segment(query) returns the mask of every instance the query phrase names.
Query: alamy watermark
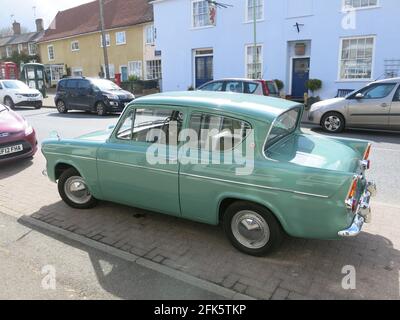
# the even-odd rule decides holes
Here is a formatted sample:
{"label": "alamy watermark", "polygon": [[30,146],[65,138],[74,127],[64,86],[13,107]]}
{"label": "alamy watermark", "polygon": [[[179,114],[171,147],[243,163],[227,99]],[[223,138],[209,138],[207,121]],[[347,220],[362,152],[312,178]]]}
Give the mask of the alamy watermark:
{"label": "alamy watermark", "polygon": [[41,282],[41,285],[42,289],[47,290],[56,290],[56,269],[54,266],[50,265],[47,265],[42,268],[41,273],[44,276]]}
{"label": "alamy watermark", "polygon": [[185,129],[179,132],[177,122],[169,122],[169,133],[168,137],[162,129],[153,129],[148,132],[146,140],[155,142],[148,149],[146,153],[146,159],[149,165],[160,165],[175,164],[179,162],[184,165],[194,164],[211,165],[234,165],[236,174],[240,176],[250,175],[254,172],[255,152],[255,147],[254,130],[249,129],[225,130],[221,131],[216,129],[206,130],[201,130],[199,134],[196,130],[190,129]]}

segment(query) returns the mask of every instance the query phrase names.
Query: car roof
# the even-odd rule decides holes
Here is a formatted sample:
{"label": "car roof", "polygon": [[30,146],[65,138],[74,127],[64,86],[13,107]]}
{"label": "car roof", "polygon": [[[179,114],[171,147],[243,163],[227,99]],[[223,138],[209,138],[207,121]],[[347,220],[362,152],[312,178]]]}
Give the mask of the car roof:
{"label": "car roof", "polygon": [[396,83],[400,83],[400,77],[395,77],[397,78],[391,78],[375,81],[370,83],[370,84],[379,83],[391,83],[395,82]]}
{"label": "car roof", "polygon": [[187,92],[170,92],[157,94],[143,97],[135,100],[135,104],[169,105],[173,106],[194,107],[209,111],[220,111],[266,121],[271,122],[284,112],[297,106],[302,106],[299,103],[287,100],[265,96],[225,92],[195,91],[189,91]]}

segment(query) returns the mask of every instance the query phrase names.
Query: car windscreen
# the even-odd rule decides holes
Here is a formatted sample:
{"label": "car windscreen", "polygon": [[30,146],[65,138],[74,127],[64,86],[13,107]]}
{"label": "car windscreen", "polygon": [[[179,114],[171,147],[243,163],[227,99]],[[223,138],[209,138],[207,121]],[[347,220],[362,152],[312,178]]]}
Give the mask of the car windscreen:
{"label": "car windscreen", "polygon": [[278,94],[277,86],[276,85],[274,81],[267,81],[266,84],[267,82],[268,89],[270,94]]}
{"label": "car windscreen", "polygon": [[99,79],[95,79],[97,80],[92,80],[93,85],[94,85],[99,89],[102,91],[109,91],[122,90],[120,87],[111,81],[107,80]]}
{"label": "car windscreen", "polygon": [[25,84],[23,82],[17,81],[3,81],[3,86],[7,89],[29,89],[29,87]]}
{"label": "car windscreen", "polygon": [[286,112],[277,118],[272,127],[266,143],[266,149],[267,149],[280,140],[294,132],[296,130],[299,119],[300,118],[301,110],[300,108],[295,108]]}

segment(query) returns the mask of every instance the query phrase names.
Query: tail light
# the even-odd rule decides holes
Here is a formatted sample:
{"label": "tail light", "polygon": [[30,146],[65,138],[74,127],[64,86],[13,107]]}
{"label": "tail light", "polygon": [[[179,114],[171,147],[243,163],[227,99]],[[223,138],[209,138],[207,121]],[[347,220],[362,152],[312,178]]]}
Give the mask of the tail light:
{"label": "tail light", "polygon": [[371,144],[369,144],[364,154],[363,158],[360,162],[361,169],[365,171],[365,170],[369,170],[371,166],[371,161],[369,159],[370,154],[371,150]]}
{"label": "tail light", "polygon": [[348,209],[354,212],[357,210],[358,202],[356,197],[357,193],[358,183],[358,178],[354,178],[352,184],[345,202]]}

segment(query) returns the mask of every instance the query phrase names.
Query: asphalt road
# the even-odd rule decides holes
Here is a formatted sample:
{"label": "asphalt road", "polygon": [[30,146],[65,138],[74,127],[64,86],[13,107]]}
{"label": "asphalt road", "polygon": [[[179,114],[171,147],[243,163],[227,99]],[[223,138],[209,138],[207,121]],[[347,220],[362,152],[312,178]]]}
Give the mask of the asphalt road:
{"label": "asphalt road", "polygon": [[[373,150],[371,156],[372,166],[368,176],[378,184],[379,192],[375,202],[391,206],[400,207],[400,188],[398,188],[400,177],[400,133],[379,132],[355,130],[345,130],[347,131],[337,136],[350,138],[370,140],[373,144]],[[39,141],[42,141],[50,136],[51,132],[56,131],[63,138],[73,138],[82,134],[104,129],[118,121],[118,115],[109,115],[105,117],[99,117],[93,114],[82,112],[70,112],[67,114],[60,114],[54,109],[43,109],[39,110],[25,109],[22,108],[17,110],[21,114],[33,125],[37,132]],[[312,127],[308,125],[304,125],[304,131],[316,134],[325,134],[318,128]]]}

